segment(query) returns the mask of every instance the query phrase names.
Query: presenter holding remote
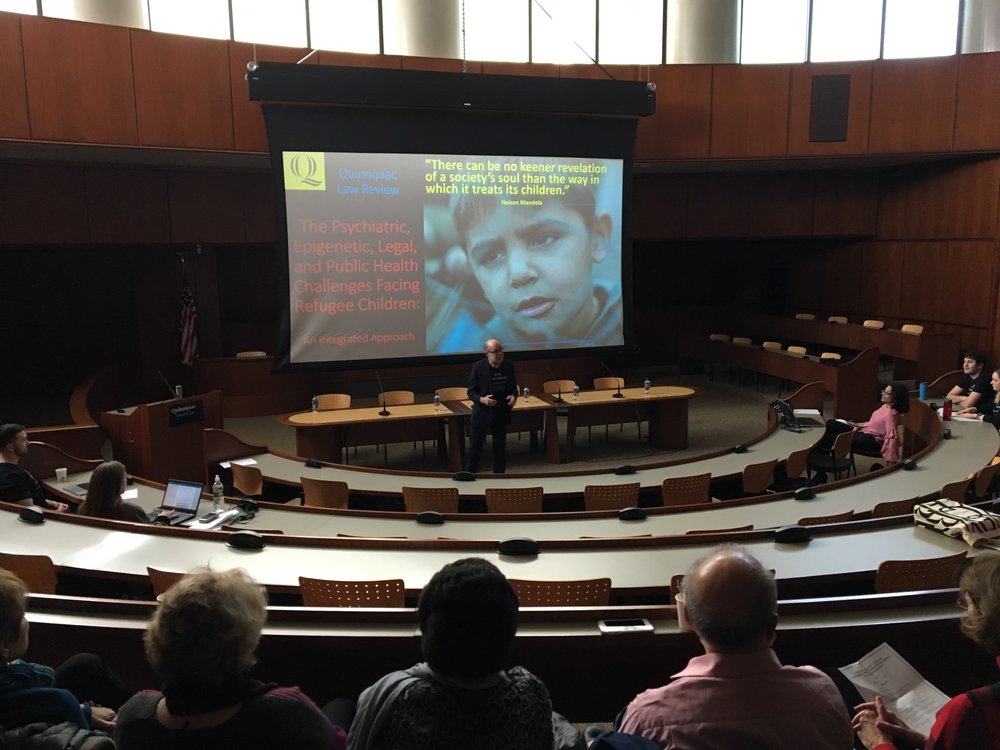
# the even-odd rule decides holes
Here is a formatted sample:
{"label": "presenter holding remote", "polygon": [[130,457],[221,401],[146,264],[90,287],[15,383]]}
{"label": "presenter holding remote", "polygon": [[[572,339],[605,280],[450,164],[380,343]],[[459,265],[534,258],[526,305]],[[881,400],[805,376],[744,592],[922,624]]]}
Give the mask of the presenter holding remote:
{"label": "presenter holding remote", "polygon": [[517,386],[513,364],[504,360],[503,344],[498,339],[489,339],[484,345],[485,359],[477,362],[471,369],[468,386],[468,394],[473,406],[470,427],[470,443],[465,459],[464,470],[473,473],[477,472],[480,456],[487,432],[492,433],[493,461],[493,473],[504,473],[506,469],[506,442],[507,428],[511,420],[511,412],[517,400]]}

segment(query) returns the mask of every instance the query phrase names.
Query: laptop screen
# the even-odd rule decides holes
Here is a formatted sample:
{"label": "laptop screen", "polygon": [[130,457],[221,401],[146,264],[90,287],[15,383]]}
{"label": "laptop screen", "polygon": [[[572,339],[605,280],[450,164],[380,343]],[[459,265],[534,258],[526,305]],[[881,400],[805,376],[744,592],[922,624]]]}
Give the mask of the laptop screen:
{"label": "laptop screen", "polygon": [[189,512],[196,512],[199,505],[201,493],[203,487],[202,483],[168,479],[165,489],[161,507]]}

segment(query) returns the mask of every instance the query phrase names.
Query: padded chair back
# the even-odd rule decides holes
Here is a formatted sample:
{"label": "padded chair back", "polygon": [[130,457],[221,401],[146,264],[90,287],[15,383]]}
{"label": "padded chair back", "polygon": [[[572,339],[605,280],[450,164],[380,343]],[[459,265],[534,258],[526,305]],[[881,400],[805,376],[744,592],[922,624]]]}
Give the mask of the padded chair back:
{"label": "padded chair back", "polygon": [[972,478],[969,478],[946,484],[939,491],[939,496],[955,502],[962,503],[968,502],[967,493],[973,482]]}
{"label": "padded chair back", "polygon": [[835,352],[823,352],[820,356],[820,361],[838,361],[842,359],[842,354]]}
{"label": "padded chair back", "polygon": [[939,558],[912,560],[888,560],[881,562],[877,568],[874,585],[876,593],[890,593],[954,588],[958,586],[960,576],[968,554],[964,551],[955,555]]}
{"label": "padded chair back", "polygon": [[795,319],[804,320],[815,320],[815,314],[809,313],[795,313]]}
{"label": "padded chair back", "polygon": [[316,408],[320,411],[348,409],[351,405],[351,395],[342,393],[329,393],[325,394],[319,394],[317,398],[318,403]]}
{"label": "padded chair back", "polygon": [[413,391],[396,390],[398,391],[387,391],[378,393],[378,404],[384,406],[396,406],[413,404],[415,401],[415,395]]}
{"label": "padded chair back", "polygon": [[777,465],[777,458],[770,461],[754,464],[747,465],[744,469],[742,475],[742,483],[744,495],[754,495],[763,493],[774,484],[775,478],[775,469]]}
{"label": "padded chair back", "polygon": [[263,477],[260,469],[255,466],[243,466],[233,462],[230,466],[233,477],[233,488],[238,492],[249,497],[257,497],[261,496],[263,488]]}
{"label": "padded chair back", "polygon": [[764,341],[762,345],[762,349],[773,351],[780,351],[783,347],[780,342],[772,341]]}
{"label": "padded chair back", "polygon": [[880,518],[897,516],[911,514],[915,505],[921,500],[918,496],[913,498],[895,501],[889,501],[877,503],[872,509],[871,514],[871,518]]}
{"label": "padded chair back", "polygon": [[586,511],[609,510],[619,510],[626,507],[633,507],[637,505],[640,487],[640,483],[635,483],[608,485],[586,485],[584,489],[584,503]]}
{"label": "padded chair back", "polygon": [[517,595],[520,607],[560,607],[607,606],[610,600],[611,578],[596,578],[598,579],[574,580],[537,581],[517,579],[508,579]]}
{"label": "padded chair back", "polygon": [[543,495],[543,487],[502,487],[486,488],[485,493],[486,506],[489,513],[542,513]]}
{"label": "padded chair back", "polygon": [[180,572],[167,571],[154,568],[147,566],[147,572],[155,596],[159,597],[175,584],[183,578],[185,574]]}
{"label": "padded chair back", "polygon": [[266,351],[256,350],[248,350],[246,351],[241,351],[236,353],[235,357],[238,359],[260,359],[268,357]]}
{"label": "padded chair back", "polygon": [[879,330],[883,329],[885,324],[884,321],[878,320],[871,319],[863,321],[863,326],[867,328]]}
{"label": "padded chair back", "polygon": [[456,387],[450,387],[440,388],[435,391],[436,395],[438,395],[442,402],[449,401],[453,401],[468,400],[468,395],[467,388],[458,386]]}
{"label": "padded chair back", "polygon": [[905,324],[901,326],[901,332],[908,333],[918,335],[922,334],[924,330],[924,326],[919,324]]}
{"label": "padded chair back", "polygon": [[346,482],[334,480],[328,480],[306,477],[299,477],[304,491],[303,498],[303,505],[307,506],[337,509],[347,509],[349,500],[349,489]]}
{"label": "padded chair back", "polygon": [[12,572],[22,580],[30,593],[45,594],[56,594],[57,572],[52,560],[49,556],[8,553],[0,553],[0,567]]}
{"label": "padded chair back", "polygon": [[994,492],[994,485],[998,472],[1000,472],[1000,463],[991,463],[990,465],[981,469],[975,474],[974,494],[977,499],[988,499]]}
{"label": "padded chair back", "polygon": [[820,516],[804,517],[799,519],[797,523],[804,526],[811,526],[845,522],[853,520],[854,516],[854,511],[850,510],[843,513]]}
{"label": "padded chair back", "polygon": [[752,524],[747,526],[732,527],[717,529],[694,529],[686,531],[684,535],[698,535],[735,532],[750,531],[754,528]]}
{"label": "padded chair back", "polygon": [[845,324],[848,322],[848,318],[845,316],[840,316],[834,315],[828,317],[827,322],[837,324]]}
{"label": "padded chair back", "polygon": [[429,510],[445,513],[458,513],[459,493],[457,487],[409,487],[403,486],[402,493],[406,512],[417,513]]}
{"label": "padded chair back", "polygon": [[372,608],[403,608],[405,604],[405,587],[403,579],[395,579],[364,581],[342,581],[300,577],[299,581],[303,604],[307,607]]}
{"label": "padded chair back", "polygon": [[792,345],[787,348],[788,353],[792,354],[803,355],[807,355],[807,348],[803,346]]}
{"label": "padded chair back", "polygon": [[706,503],[711,502],[710,491],[711,472],[702,474],[682,477],[665,478],[661,486],[662,501],[664,506],[670,506]]}
{"label": "padded chair back", "polygon": [[747,337],[735,337],[732,339],[732,343],[737,345],[748,346],[752,345],[752,340]]}
{"label": "padded chair back", "polygon": [[543,387],[544,393],[548,394],[565,393],[571,393],[576,385],[575,380],[562,379],[543,382]]}
{"label": "padded chair back", "polygon": [[623,377],[617,377],[606,376],[604,377],[599,377],[594,379],[593,386],[595,390],[606,390],[617,389],[626,385]]}
{"label": "padded chair back", "polygon": [[726,342],[730,342],[730,336],[726,334],[714,333],[709,335],[709,341]]}

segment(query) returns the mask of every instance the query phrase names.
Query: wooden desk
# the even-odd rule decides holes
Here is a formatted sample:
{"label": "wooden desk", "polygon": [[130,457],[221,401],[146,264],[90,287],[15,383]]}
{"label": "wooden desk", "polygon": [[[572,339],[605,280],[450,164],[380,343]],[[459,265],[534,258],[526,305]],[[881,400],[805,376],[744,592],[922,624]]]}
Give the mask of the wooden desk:
{"label": "wooden desk", "polygon": [[[555,417],[555,406],[533,394],[527,399],[519,397],[514,407],[508,433],[523,432],[530,432],[530,450],[537,450],[537,433],[543,431],[545,435],[546,451],[546,458],[549,463],[560,463],[559,448]],[[472,402],[468,400],[443,403],[454,414],[462,418],[449,420],[449,468],[453,471],[462,470],[468,421],[472,412]]]}
{"label": "wooden desk", "polygon": [[930,382],[943,373],[953,369],[959,360],[959,339],[956,333],[933,333],[911,334],[892,329],[871,329],[859,324],[836,324],[820,320],[806,320],[764,315],[753,315],[740,322],[737,328],[745,333],[781,341],[786,346],[790,343],[814,343],[830,348],[849,350],[856,352],[876,347],[881,355],[893,357],[897,361],[893,377],[898,380],[907,379]]}
{"label": "wooden desk", "polygon": [[[651,446],[662,449],[682,449],[688,446],[688,400],[698,393],[696,388],[673,386],[655,386],[646,394],[643,388],[630,388],[590,391],[581,391],[577,398],[571,393],[562,395],[563,403],[557,403],[553,394],[543,394],[538,397],[567,410],[567,427],[564,452],[564,461],[573,462],[576,430],[580,427],[626,422],[649,421],[649,438]],[[616,397],[620,391],[622,398]]]}
{"label": "wooden desk", "polygon": [[878,350],[873,348],[862,351],[854,358],[838,364],[827,364],[810,357],[803,357],[782,351],[765,350],[761,347],[737,345],[730,342],[720,342],[697,336],[681,336],[678,343],[682,373],[686,360],[709,361],[761,373],[796,383],[823,382],[825,390],[835,395],[834,417],[857,421],[866,421],[878,405]]}

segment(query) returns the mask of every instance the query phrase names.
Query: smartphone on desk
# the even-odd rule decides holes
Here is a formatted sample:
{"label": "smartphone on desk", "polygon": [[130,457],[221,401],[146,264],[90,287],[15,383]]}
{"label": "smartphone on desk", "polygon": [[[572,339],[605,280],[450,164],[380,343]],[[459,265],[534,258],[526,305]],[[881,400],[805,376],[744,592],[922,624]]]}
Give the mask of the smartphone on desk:
{"label": "smartphone on desk", "polygon": [[206,514],[197,520],[200,523],[207,523],[215,520],[219,516],[219,512],[213,511]]}
{"label": "smartphone on desk", "polygon": [[630,619],[618,619],[602,620],[598,621],[598,626],[600,631],[605,634],[611,634],[637,632],[653,632],[654,628],[647,618],[632,618]]}

